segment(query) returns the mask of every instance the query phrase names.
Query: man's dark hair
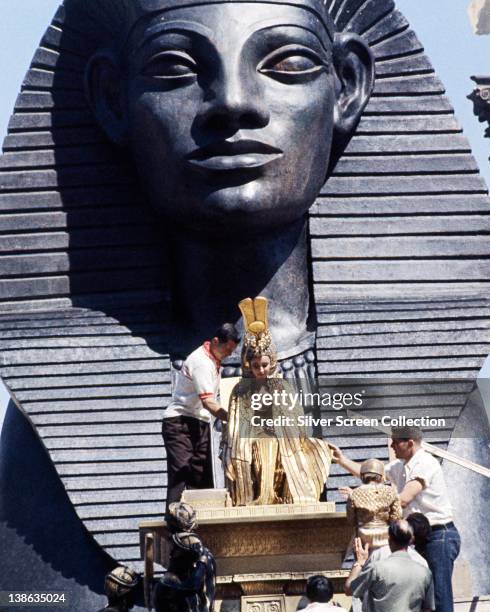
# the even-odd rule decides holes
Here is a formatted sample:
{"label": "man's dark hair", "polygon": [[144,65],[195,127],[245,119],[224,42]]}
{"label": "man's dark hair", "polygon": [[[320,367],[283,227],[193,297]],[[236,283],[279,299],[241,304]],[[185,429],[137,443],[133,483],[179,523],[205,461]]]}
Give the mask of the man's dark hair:
{"label": "man's dark hair", "polygon": [[367,473],[361,475],[361,479],[364,484],[367,484],[373,482],[377,483],[381,483],[383,479],[382,475],[376,474]]}
{"label": "man's dark hair", "polygon": [[396,521],[391,522],[389,526],[389,534],[390,538],[396,546],[405,548],[409,546],[414,536],[413,530],[409,523],[405,520],[401,519]]}
{"label": "man's dark hair", "polygon": [[334,592],[332,583],[329,579],[322,575],[315,575],[308,578],[306,586],[306,595],[311,602],[325,603],[331,600]]}
{"label": "man's dark hair", "polygon": [[407,426],[403,427],[393,427],[391,431],[391,435],[392,439],[398,439],[407,441],[411,439],[418,442],[422,441],[423,437],[423,432],[419,427],[415,426]]}
{"label": "man's dark hair", "polygon": [[216,330],[213,336],[217,338],[220,344],[224,344],[228,342],[228,341],[232,341],[238,344],[241,339],[240,335],[234,324],[230,323],[224,323]]}
{"label": "man's dark hair", "polygon": [[414,512],[409,515],[406,520],[412,528],[414,535],[414,539],[415,547],[418,551],[424,548],[428,537],[431,532],[431,526],[429,521],[425,515],[419,512]]}

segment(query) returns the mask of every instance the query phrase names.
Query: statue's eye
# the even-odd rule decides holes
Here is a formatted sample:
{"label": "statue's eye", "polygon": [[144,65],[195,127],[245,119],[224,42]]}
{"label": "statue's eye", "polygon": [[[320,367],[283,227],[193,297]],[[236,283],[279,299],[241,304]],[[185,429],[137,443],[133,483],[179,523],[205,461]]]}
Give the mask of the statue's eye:
{"label": "statue's eye", "polygon": [[197,68],[196,64],[190,56],[185,53],[174,51],[169,52],[164,52],[152,57],[144,66],[142,72],[144,76],[166,79],[192,77],[196,76]]}
{"label": "statue's eye", "polygon": [[258,67],[259,72],[272,78],[285,82],[304,82],[311,79],[327,69],[326,63],[312,50],[294,45],[283,48],[270,54],[262,61]]}
{"label": "statue's eye", "polygon": [[303,72],[308,71],[318,66],[311,58],[305,56],[297,55],[291,55],[283,58],[276,62],[269,70],[273,70],[283,72]]}

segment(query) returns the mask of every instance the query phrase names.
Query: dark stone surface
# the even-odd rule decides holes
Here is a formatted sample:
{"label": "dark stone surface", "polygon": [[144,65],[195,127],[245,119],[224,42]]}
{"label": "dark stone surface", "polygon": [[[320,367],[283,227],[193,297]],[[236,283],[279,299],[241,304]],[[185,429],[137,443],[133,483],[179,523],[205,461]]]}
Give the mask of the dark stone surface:
{"label": "dark stone surface", "polygon": [[[2,588],[14,591],[42,592],[51,591],[65,593],[68,610],[97,610],[106,602],[103,591],[105,574],[115,566],[114,560],[99,547],[86,530],[76,514],[63,486],[47,454],[28,421],[11,402],[8,408],[0,442],[0,547],[3,552],[2,571],[8,570],[8,574],[2,576]],[[8,608],[16,612],[26,608],[16,606]],[[41,607],[35,609],[46,612],[53,607]],[[16,561],[12,564],[5,564],[6,557]]]}
{"label": "dark stone surface", "polygon": [[[3,532],[16,555],[1,558],[0,569],[5,580],[25,574],[35,581],[43,576],[74,591],[79,612],[97,608],[108,558],[82,528],[81,522],[111,557],[131,563],[139,559],[137,525],[140,520],[161,517],[165,498],[165,453],[160,441],[160,421],[169,397],[170,356],[200,342],[215,322],[229,317],[239,298],[264,292],[271,298],[274,332],[285,358],[285,374],[295,376],[297,367],[324,376],[420,376],[473,379],[489,349],[488,261],[490,249],[482,239],[489,230],[489,200],[463,135],[421,44],[391,0],[329,0],[326,5],[337,29],[361,35],[375,58],[377,84],[353,136],[359,106],[353,109],[349,125],[336,125],[328,182],[318,181],[318,168],[326,168],[332,118],[321,128],[305,113],[290,126],[295,136],[288,168],[254,184],[248,204],[256,214],[225,215],[226,206],[246,202],[223,189],[216,197],[214,211],[200,209],[203,187],[196,178],[173,186],[197,197],[198,208],[190,211],[160,181],[172,180],[172,156],[189,152],[165,150],[161,118],[181,135],[169,144],[189,143],[187,112],[197,99],[160,80],[142,85],[152,90],[151,115],[133,112],[134,125],[147,126],[131,135],[134,155],[110,142],[124,136],[124,124],[110,108],[115,83],[113,56],[93,61],[95,119],[84,92],[84,72],[90,56],[125,33],[127,23],[105,23],[96,0],[66,0],[45,34],[16,103],[0,164],[0,325],[1,375],[36,429],[19,425],[19,417],[9,416],[2,442],[4,464],[13,465],[24,447],[26,458],[14,470],[17,480],[2,472],[10,487],[1,516],[17,529]],[[230,59],[241,42],[238,34],[223,64],[228,79],[205,70],[200,80],[207,108],[194,132],[196,146],[207,147],[209,137],[264,135],[264,106],[280,127],[298,115],[290,95],[257,96],[257,73],[234,63]],[[37,549],[25,543],[27,505],[17,518],[14,501],[22,498],[22,484],[33,476],[26,463],[31,456],[52,496],[37,491],[43,518],[61,515],[73,529],[67,535],[57,521],[47,535],[28,533]],[[456,381],[445,390],[446,405],[431,404],[430,394],[420,402],[431,411],[446,411],[454,420],[466,402],[467,393]],[[358,441],[347,436],[341,440],[355,458],[386,457],[386,445],[378,439]],[[132,6],[149,12],[138,26],[157,20],[154,0],[108,1],[104,6]],[[329,483],[330,498],[351,479],[335,468]],[[66,538],[80,547],[81,558],[63,559],[67,549],[52,544]],[[318,81],[300,85],[310,92],[294,104],[314,103]],[[138,78],[129,94],[133,111],[140,102]],[[269,207],[277,190],[281,206],[293,195],[294,207]],[[368,58],[363,50],[352,71],[361,74]],[[326,154],[314,164],[304,164],[312,150]],[[345,57],[345,39],[335,47],[336,62]],[[208,25],[229,26],[208,10]],[[288,6],[284,16],[303,15],[302,8]],[[214,212],[223,238],[208,223]],[[174,226],[174,217],[181,217],[186,233]],[[310,12],[308,20],[316,32],[318,24]],[[296,356],[308,348],[304,365]],[[143,180],[134,172],[134,156]]]}

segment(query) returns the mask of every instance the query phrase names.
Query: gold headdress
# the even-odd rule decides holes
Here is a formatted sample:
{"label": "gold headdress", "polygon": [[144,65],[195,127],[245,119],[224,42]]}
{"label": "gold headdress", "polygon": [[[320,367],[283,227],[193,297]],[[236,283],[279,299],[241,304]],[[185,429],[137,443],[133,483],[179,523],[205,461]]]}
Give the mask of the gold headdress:
{"label": "gold headdress", "polygon": [[243,374],[246,376],[251,374],[250,367],[250,363],[251,359],[257,356],[267,355],[271,361],[271,372],[275,371],[277,364],[277,354],[268,326],[267,312],[268,306],[268,301],[266,297],[259,296],[254,299],[246,298],[239,302],[239,307],[243,317],[244,323],[245,333],[242,350],[242,364]]}

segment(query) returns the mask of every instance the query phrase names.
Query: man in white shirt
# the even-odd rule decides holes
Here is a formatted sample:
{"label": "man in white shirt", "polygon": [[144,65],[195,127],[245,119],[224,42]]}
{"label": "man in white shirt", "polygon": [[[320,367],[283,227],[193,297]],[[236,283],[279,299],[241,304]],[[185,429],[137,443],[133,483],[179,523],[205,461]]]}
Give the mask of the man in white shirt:
{"label": "man in white shirt", "polygon": [[162,433],[167,456],[167,472],[168,476],[167,495],[167,509],[170,504],[180,500],[184,488],[213,488],[210,448],[210,422],[212,416],[227,421],[227,412],[219,403],[217,399],[219,389],[221,360],[231,355],[240,341],[240,337],[234,325],[226,322],[216,332],[212,339],[206,342],[187,357],[180,370],[175,373],[172,400],[165,412],[162,427]]}
{"label": "man in white shirt", "polygon": [[440,463],[430,454],[421,448],[422,434],[420,429],[414,428],[399,428],[392,431],[392,447],[398,459],[387,466],[386,475],[399,491],[404,515],[414,512],[419,512],[425,515],[429,521],[432,529],[425,546],[425,556],[433,575],[435,588],[436,612],[453,612],[452,574],[454,562],[459,553],[461,543],[459,533],[453,522],[452,509]]}
{"label": "man in white shirt", "polygon": [[[434,457],[422,449],[422,431],[415,427],[405,427],[392,429],[392,447],[397,458],[386,467],[385,472],[387,477],[396,487],[399,494],[404,516],[414,512],[419,512],[425,515],[429,521],[432,529],[425,546],[425,556],[434,579],[436,612],[453,612],[452,574],[454,562],[460,551],[460,536],[453,522],[452,509],[440,464]],[[361,465],[347,458],[338,447],[334,452],[334,457],[338,463],[353,474],[359,476]]]}
{"label": "man in white shirt", "polygon": [[302,609],[302,612],[346,612],[345,609],[341,607],[337,604],[331,603],[334,592],[332,583],[329,579],[322,575],[316,575],[308,578],[306,588],[306,595],[310,602],[306,607]]}

